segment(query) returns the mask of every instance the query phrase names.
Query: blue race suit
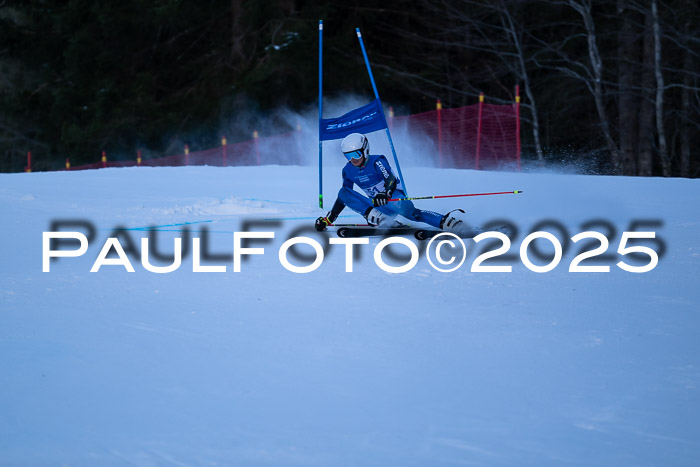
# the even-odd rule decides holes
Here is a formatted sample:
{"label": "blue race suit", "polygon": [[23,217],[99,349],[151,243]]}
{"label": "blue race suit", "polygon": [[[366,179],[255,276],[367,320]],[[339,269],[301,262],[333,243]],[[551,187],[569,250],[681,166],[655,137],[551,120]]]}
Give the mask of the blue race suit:
{"label": "blue race suit", "polygon": [[[396,179],[396,189],[392,196],[394,198],[402,198],[406,196],[401,181],[394,176],[387,160],[384,155],[369,155],[364,165],[360,167],[354,167],[349,161],[342,170],[343,185],[338,194],[338,199],[331,212],[336,216],[347,206],[364,216],[372,207],[390,216],[400,215],[409,220],[426,223],[438,229],[443,216],[439,213],[417,209],[411,201],[394,201],[380,207],[374,207],[371,198],[375,197],[378,193],[386,191],[385,182],[391,179]],[[353,189],[355,184],[366,193],[367,198]]]}

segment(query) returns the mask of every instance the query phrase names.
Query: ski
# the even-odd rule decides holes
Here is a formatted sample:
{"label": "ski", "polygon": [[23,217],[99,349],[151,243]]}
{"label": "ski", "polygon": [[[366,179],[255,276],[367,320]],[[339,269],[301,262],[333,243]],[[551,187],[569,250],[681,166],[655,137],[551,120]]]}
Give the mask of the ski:
{"label": "ski", "polygon": [[[337,236],[344,238],[371,236],[391,236],[412,235],[418,240],[426,240],[436,236],[442,233],[451,233],[444,230],[429,228],[419,228],[407,226],[403,226],[386,228],[381,228],[369,226],[345,226],[337,228],[336,232]],[[457,234],[462,238],[472,238],[484,232],[493,231],[502,232],[509,236],[510,230],[505,226],[500,226],[490,229],[474,228]]]}
{"label": "ski", "polygon": [[396,227],[382,228],[367,226],[354,226],[350,227],[341,227],[337,229],[336,233],[338,237],[347,238],[353,237],[374,236],[383,236],[406,235],[414,234],[416,230],[414,227],[405,226],[401,227]]}
{"label": "ski", "polygon": [[[505,226],[499,226],[488,230],[479,228],[474,228],[470,230],[459,233],[458,236],[462,238],[472,238],[484,232],[495,231],[504,233],[509,236],[510,229]],[[415,238],[418,240],[426,240],[446,232],[445,230],[433,229],[416,229],[413,233]]]}

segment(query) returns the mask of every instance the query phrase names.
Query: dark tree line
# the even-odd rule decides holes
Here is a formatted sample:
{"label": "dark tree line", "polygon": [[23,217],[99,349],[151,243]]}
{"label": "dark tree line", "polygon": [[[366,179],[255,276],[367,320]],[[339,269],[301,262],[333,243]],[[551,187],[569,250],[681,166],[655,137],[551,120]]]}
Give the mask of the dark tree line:
{"label": "dark tree line", "polygon": [[352,0],[340,4],[312,1],[272,0],[264,2],[240,0],[122,0],[118,3],[81,0],[0,0],[0,171],[22,171],[28,150],[33,152],[36,169],[59,168],[67,156],[75,163],[95,161],[102,150],[131,159],[139,147],[158,155],[179,152],[186,141],[194,149],[216,146],[223,132],[233,141],[248,138],[258,116],[274,118],[278,108],[307,109],[317,104],[317,21],[324,19],[325,95],[372,95],[353,28],[361,26],[383,100],[406,114],[433,109],[438,98],[449,108],[473,104],[481,91],[493,102],[513,102],[515,84],[521,85],[524,156],[533,160],[580,162],[601,173],[697,177],[700,169],[700,6],[696,0],[554,0],[550,1],[478,0],[388,0],[382,3]]}

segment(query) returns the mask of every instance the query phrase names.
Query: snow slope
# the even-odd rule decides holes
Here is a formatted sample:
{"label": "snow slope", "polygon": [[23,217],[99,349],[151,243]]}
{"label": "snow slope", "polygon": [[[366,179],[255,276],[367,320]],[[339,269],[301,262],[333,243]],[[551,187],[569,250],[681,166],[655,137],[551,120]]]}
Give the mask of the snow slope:
{"label": "snow slope", "polygon": [[[419,207],[441,211],[463,206],[476,226],[498,219],[511,221],[519,230],[506,259],[486,265],[512,265],[512,273],[472,273],[476,246],[470,239],[466,264],[452,273],[439,273],[424,259],[403,275],[386,273],[372,260],[378,237],[359,247],[353,272],[345,272],[345,249],[332,245],[319,269],[304,275],[283,268],[278,259],[279,246],[292,235],[324,238],[307,228],[319,214],[314,168],[268,166],[104,169],[96,171],[0,175],[0,201],[3,217],[0,281],[0,464],[7,465],[626,465],[698,465],[700,461],[700,240],[699,181],[403,168],[412,196],[521,189],[525,194],[419,201]],[[556,269],[542,274],[526,269],[518,255],[522,239],[533,230],[548,230],[563,239],[562,226],[569,237],[586,230],[599,230],[610,237],[609,258],[584,264],[609,264],[609,273],[571,273],[567,268],[581,246],[571,246]],[[151,225],[158,252],[173,253],[174,238],[181,236],[189,249],[177,271],[161,275],[145,270],[136,254],[129,255],[135,273],[111,264],[89,272],[107,238],[116,234],[125,248],[137,252]],[[85,256],[53,260],[49,272],[42,272],[42,235],[54,221],[83,221],[81,226],[60,230],[96,229]],[[658,241],[645,243],[662,254],[657,268],[641,275],[622,271],[614,263],[644,264],[616,254],[621,234],[634,220],[645,220]],[[252,230],[275,232],[274,240],[250,242],[266,252],[243,260],[240,272],[233,272],[233,236],[253,220]],[[226,272],[193,272],[192,237],[208,238],[206,266],[226,266]],[[340,183],[339,169],[328,169],[323,177],[329,206]],[[304,266],[312,261],[290,256],[291,263]],[[345,211],[343,223],[363,220]],[[409,249],[397,245],[392,251],[405,256]],[[538,249],[548,252],[547,241],[537,240]],[[299,246],[300,254],[311,255],[310,246]]]}

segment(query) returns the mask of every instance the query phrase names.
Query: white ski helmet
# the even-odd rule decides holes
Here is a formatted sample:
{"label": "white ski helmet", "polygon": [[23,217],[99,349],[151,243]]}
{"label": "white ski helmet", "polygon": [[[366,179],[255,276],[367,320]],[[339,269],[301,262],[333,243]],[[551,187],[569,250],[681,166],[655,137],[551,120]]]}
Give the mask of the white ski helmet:
{"label": "white ski helmet", "polygon": [[362,156],[369,157],[369,143],[367,138],[365,135],[358,133],[353,133],[346,136],[341,143],[341,149],[345,156],[348,160],[355,159],[360,159]]}

